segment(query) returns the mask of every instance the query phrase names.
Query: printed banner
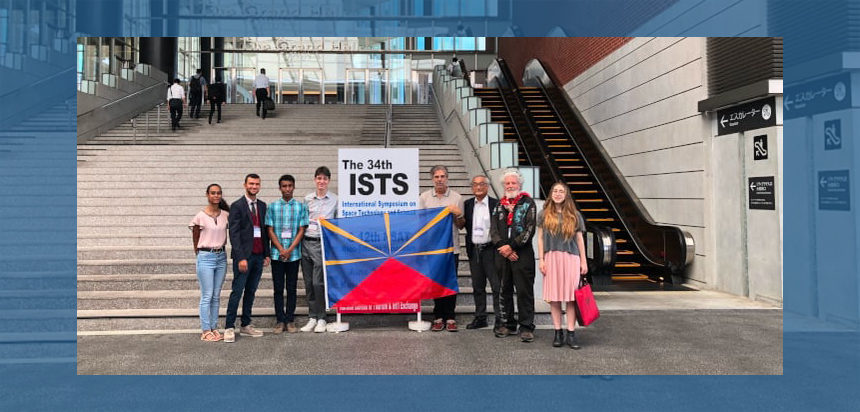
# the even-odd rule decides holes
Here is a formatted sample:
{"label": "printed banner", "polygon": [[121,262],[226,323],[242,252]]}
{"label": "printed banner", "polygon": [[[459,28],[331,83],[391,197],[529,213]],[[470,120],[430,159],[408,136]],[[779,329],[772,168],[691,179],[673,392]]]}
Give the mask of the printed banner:
{"label": "printed banner", "polygon": [[420,193],[418,165],[419,161],[419,148],[385,149],[345,148],[339,149],[338,174],[338,188],[339,200],[338,217],[351,217],[388,212],[396,212],[416,209]]}
{"label": "printed banner", "polygon": [[[399,302],[410,302],[447,296],[459,293],[454,263],[452,228],[453,218],[448,208],[435,208],[340,219],[321,220],[323,255],[328,307],[341,308],[379,305]],[[411,305],[407,303],[399,303],[398,310],[405,305]]]}

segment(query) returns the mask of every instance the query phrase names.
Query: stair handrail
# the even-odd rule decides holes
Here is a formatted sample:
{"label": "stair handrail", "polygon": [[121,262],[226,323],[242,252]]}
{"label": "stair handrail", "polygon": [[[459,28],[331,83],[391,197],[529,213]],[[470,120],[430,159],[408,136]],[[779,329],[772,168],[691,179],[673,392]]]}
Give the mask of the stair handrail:
{"label": "stair handrail", "polygon": [[31,90],[35,87],[40,85],[53,79],[56,77],[66,74],[68,72],[75,70],[75,66],[68,68],[43,79],[38,80],[32,84],[28,85],[24,88],[20,88],[12,90],[0,96],[0,100],[12,94],[20,92],[25,89]]}
{"label": "stair handrail", "polygon": [[[557,115],[572,144],[582,155],[582,159],[591,172],[595,180],[620,218],[622,224],[631,235],[631,239],[644,257],[653,264],[668,268],[673,275],[679,275],[693,260],[695,253],[695,243],[691,235],[675,226],[657,224],[639,201],[627,183],[620,177],[620,173],[596,140],[596,136],[574,104],[566,94],[558,91],[558,87],[546,71],[538,59],[533,59],[526,66],[523,77],[523,84],[534,84],[544,92],[551,110]],[[553,98],[560,94],[567,104],[567,108],[584,130],[586,135],[581,143],[570,128],[562,111]],[[658,231],[660,236],[653,236],[649,232]],[[583,144],[591,146],[583,151]],[[646,245],[646,239],[651,239]],[[619,202],[627,203],[622,206]],[[609,187],[611,181],[613,188]]]}
{"label": "stair handrail", "polygon": [[93,112],[93,111],[106,108],[113,105],[130,98],[135,97],[141,94],[157,87],[165,87],[166,91],[166,87],[164,83],[157,83],[152,85],[128,95],[122,97],[118,99],[104,104],[100,106],[94,108],[86,112],[79,114],[79,116],[82,115]]}
{"label": "stair handrail", "polygon": [[386,111],[386,122],[385,127],[384,146],[386,149],[390,147],[391,140],[391,136],[393,125],[393,106],[390,102]]}
{"label": "stair handrail", "polygon": [[[472,150],[472,154],[478,162],[479,165],[484,176],[489,177],[489,173],[481,159],[477,149],[474,144],[468,136],[468,131],[457,109],[452,110],[452,115],[456,116],[459,125],[464,134],[463,133],[464,138],[469,144]],[[436,107],[441,119],[442,119],[447,123],[450,118],[450,115],[446,117],[443,109],[435,91],[435,86],[431,86],[430,88],[435,107]],[[495,197],[499,198],[498,193],[492,183],[489,187]]]}

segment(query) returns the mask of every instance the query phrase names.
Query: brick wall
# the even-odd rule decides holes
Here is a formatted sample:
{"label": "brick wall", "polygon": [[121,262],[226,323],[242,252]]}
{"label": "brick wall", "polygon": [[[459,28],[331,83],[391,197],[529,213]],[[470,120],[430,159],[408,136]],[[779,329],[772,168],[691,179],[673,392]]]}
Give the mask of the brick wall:
{"label": "brick wall", "polygon": [[499,38],[499,56],[505,59],[518,83],[522,83],[521,77],[526,64],[534,58],[538,58],[558,86],[561,87],[615,50],[631,40],[631,37],[572,38],[505,38]]}

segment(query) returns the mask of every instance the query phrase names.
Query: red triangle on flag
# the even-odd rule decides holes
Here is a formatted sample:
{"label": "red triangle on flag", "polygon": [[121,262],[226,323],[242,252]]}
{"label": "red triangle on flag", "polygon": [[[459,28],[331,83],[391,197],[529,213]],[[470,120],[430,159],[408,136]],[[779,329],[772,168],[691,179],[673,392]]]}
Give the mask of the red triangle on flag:
{"label": "red triangle on flag", "polygon": [[447,288],[416,271],[412,268],[393,258],[388,258],[386,261],[334,305],[334,307],[378,304],[397,302],[412,301],[437,298],[457,294],[454,290]]}

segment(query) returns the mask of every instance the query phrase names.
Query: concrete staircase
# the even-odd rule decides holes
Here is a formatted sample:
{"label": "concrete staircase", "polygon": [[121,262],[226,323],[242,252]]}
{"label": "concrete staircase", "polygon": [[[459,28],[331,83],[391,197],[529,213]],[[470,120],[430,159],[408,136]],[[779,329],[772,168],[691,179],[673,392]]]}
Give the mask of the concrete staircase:
{"label": "concrete staircase", "polygon": [[[244,174],[259,173],[263,185],[259,197],[269,203],[281,197],[275,183],[280,175],[288,172],[297,178],[297,197],[313,191],[312,176],[316,166],[325,165],[336,171],[337,147],[363,142],[371,125],[378,125],[377,118],[384,120],[384,106],[279,106],[276,115],[265,120],[255,117],[252,106],[226,106],[222,124],[209,126],[203,118],[183,120],[184,127],[168,140],[151,140],[138,145],[116,144],[128,141],[127,130],[117,130],[78,147],[77,196],[77,302],[79,331],[199,329],[198,310],[199,295],[190,230],[186,227],[194,214],[206,204],[205,189],[209,183],[220,183],[229,203],[241,196]],[[463,194],[470,194],[469,179],[456,145],[445,145],[439,136],[439,126],[431,107],[396,107],[394,145],[420,148],[421,191],[432,188],[427,172],[433,164],[444,164],[449,167],[451,188]],[[270,270],[266,268],[255,300],[255,324],[261,327],[274,326]],[[466,255],[461,251],[459,277],[458,312],[466,323],[475,311]],[[352,323],[402,326],[415,315],[353,315],[345,318]],[[225,314],[232,276],[232,261],[228,261],[227,278],[222,290],[221,315]],[[303,280],[299,275],[297,315],[307,314]],[[432,313],[432,300],[422,304],[425,313]],[[331,189],[337,193],[337,174],[332,179]]]}
{"label": "concrete staircase", "polygon": [[153,144],[188,144],[192,145],[243,144],[265,145],[272,144],[302,144],[311,145],[320,144],[355,145],[365,143],[357,139],[358,136],[377,137],[381,143],[385,129],[384,107],[364,105],[277,105],[276,111],[270,111],[265,120],[256,116],[254,104],[223,104],[222,109],[222,123],[216,123],[217,114],[213,116],[213,124],[208,123],[209,106],[204,106],[199,119],[190,117],[188,108],[184,110],[179,130],[171,132],[169,112],[165,106],[153,109],[134,118],[134,129],[129,121],[87,142],[88,145]]}

